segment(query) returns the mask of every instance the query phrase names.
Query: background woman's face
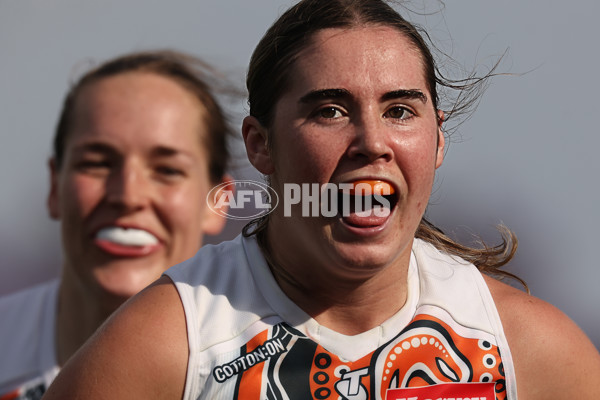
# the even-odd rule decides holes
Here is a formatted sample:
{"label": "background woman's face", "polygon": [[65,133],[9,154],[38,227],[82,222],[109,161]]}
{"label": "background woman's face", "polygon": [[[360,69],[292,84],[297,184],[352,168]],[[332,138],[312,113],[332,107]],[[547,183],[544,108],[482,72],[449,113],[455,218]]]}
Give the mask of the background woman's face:
{"label": "background woman's face", "polygon": [[424,77],[421,56],[412,44],[398,31],[387,27],[372,26],[348,29],[326,29],[316,34],[311,45],[301,52],[289,75],[290,88],[277,103],[270,134],[273,148],[271,182],[280,194],[285,183],[351,183],[363,179],[381,180],[388,183],[396,192],[389,217],[377,220],[362,219],[358,216],[329,218],[302,218],[300,207],[293,209],[293,217],[283,217],[281,207],[272,214],[273,229],[285,225],[286,234],[282,239],[283,248],[292,249],[299,244],[311,254],[319,254],[326,264],[377,266],[387,265],[409,250],[416,229],[428,202],[436,168],[440,166],[443,156],[444,140]]}
{"label": "background woman's face", "polygon": [[95,82],[84,88],[77,99],[73,115],[72,127],[67,140],[63,164],[59,170],[53,168],[49,207],[52,215],[61,220],[65,265],[64,271],[65,279],[76,279],[89,289],[124,297],[133,295],[157,278],[168,267],[193,256],[201,244],[204,233],[218,233],[222,222],[206,208],[206,195],[212,186],[208,174],[208,158],[200,136],[206,134],[203,125],[203,108],[196,98],[172,80],[151,73],[125,73]]}

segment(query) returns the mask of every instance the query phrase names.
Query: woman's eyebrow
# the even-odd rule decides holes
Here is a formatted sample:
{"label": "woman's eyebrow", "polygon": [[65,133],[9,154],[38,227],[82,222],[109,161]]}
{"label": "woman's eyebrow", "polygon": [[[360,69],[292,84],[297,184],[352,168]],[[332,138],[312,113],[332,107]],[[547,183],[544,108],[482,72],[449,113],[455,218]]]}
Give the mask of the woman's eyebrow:
{"label": "woman's eyebrow", "polygon": [[180,151],[174,148],[165,146],[157,146],[152,149],[151,154],[154,156],[164,157],[169,156],[174,156],[180,153]]}
{"label": "woman's eyebrow", "polygon": [[385,93],[381,98],[382,101],[385,101],[397,99],[415,99],[419,100],[424,103],[428,102],[427,101],[427,97],[421,90],[415,89],[400,89]]}
{"label": "woman's eyebrow", "polygon": [[103,154],[115,153],[115,149],[111,146],[107,144],[101,142],[97,142],[87,142],[75,145],[72,149],[76,152],[83,153],[89,152],[94,153],[105,153]]}
{"label": "woman's eyebrow", "polygon": [[[348,90],[339,88],[330,88],[328,89],[324,89],[314,90],[301,97],[299,101],[301,103],[309,103],[320,100],[327,99],[351,98],[352,96]],[[427,97],[420,89],[399,89],[384,93],[381,97],[381,101],[387,101],[397,99],[417,99],[424,103],[427,103]]]}
{"label": "woman's eyebrow", "polygon": [[348,98],[352,97],[351,93],[348,90],[339,88],[330,88],[324,89],[314,90],[301,97],[299,101],[301,103],[309,103],[320,100],[327,99],[331,99]]}
{"label": "woman's eyebrow", "polygon": [[173,157],[180,157],[193,158],[190,152],[189,152],[184,149],[180,149],[162,145],[153,147],[150,153],[152,157],[162,158]]}

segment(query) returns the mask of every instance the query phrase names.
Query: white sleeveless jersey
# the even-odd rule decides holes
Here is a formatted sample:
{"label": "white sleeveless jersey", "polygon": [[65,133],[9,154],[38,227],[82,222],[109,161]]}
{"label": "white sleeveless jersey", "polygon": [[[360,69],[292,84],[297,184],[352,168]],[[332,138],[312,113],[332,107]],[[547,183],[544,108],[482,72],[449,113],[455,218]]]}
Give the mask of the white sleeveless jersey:
{"label": "white sleeveless jersey", "polygon": [[254,238],[240,238],[214,246],[206,245],[191,259],[170,269],[166,273],[175,283],[185,309],[190,353],[184,399],[241,400],[371,399],[390,400],[443,399],[516,400],[516,386],[512,360],[497,311],[488,288],[480,273],[474,266],[441,253],[431,245],[420,240],[414,241],[408,275],[408,294],[406,304],[392,317],[379,326],[355,336],[346,336],[320,325],[291,301],[278,287]]}
{"label": "white sleeveless jersey", "polygon": [[0,298],[0,400],[35,400],[40,399],[48,386],[59,372],[55,354],[55,322],[59,281],[55,280]]}

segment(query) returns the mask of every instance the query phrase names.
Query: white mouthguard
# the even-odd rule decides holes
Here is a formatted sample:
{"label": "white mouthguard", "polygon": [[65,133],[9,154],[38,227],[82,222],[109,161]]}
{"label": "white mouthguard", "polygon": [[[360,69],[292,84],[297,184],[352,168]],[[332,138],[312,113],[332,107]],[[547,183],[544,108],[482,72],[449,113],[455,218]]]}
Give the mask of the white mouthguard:
{"label": "white mouthguard", "polygon": [[138,229],[115,227],[109,227],[101,229],[96,235],[96,238],[109,241],[117,244],[129,246],[140,246],[153,245],[158,243],[158,239],[153,235],[146,231]]}

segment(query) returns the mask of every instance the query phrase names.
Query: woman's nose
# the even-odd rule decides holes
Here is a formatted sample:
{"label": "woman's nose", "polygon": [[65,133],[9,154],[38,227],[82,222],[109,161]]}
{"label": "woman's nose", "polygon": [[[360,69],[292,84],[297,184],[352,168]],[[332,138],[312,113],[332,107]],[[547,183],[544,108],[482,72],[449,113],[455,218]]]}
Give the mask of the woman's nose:
{"label": "woman's nose", "polygon": [[120,169],[113,171],[107,183],[106,194],[108,203],[114,206],[127,211],[132,211],[145,207],[149,201],[149,183],[142,169],[138,166],[125,164]]}
{"label": "woman's nose", "polygon": [[355,135],[348,150],[348,155],[353,158],[364,157],[371,163],[378,159],[383,159],[388,162],[393,158],[393,153],[389,143],[389,139],[387,131],[377,116],[364,116],[355,125]]}

